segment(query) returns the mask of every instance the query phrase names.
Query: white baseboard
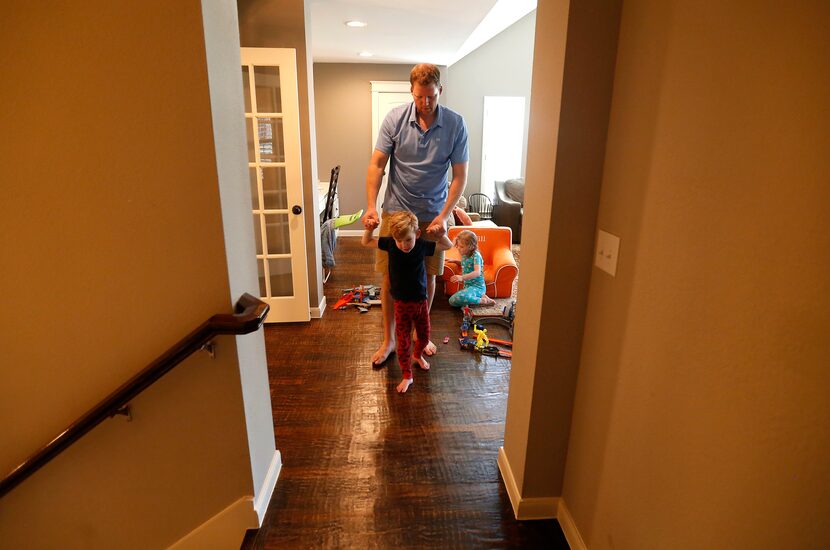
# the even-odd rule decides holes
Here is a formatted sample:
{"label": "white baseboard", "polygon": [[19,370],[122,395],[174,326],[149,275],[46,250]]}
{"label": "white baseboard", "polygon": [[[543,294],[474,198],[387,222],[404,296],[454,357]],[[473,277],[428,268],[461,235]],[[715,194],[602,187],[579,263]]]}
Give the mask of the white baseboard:
{"label": "white baseboard", "polygon": [[239,499],[205,522],[168,548],[176,550],[193,550],[238,548],[242,541],[248,529],[254,529],[259,527],[252,497],[247,496]]}
{"label": "white baseboard", "polygon": [[254,509],[258,517],[258,527],[262,525],[266,512],[280,473],[282,464],[280,451],[276,450],[273,456],[266,476],[257,494],[256,500],[253,504]]}
{"label": "white baseboard", "polygon": [[343,229],[338,229],[338,236],[351,237],[360,237],[364,234],[364,230],[359,230],[349,229],[351,230]]}
{"label": "white baseboard", "polygon": [[316,319],[322,318],[322,317],[327,305],[325,296],[323,296],[318,306],[310,308],[310,314],[311,318]]}
{"label": "white baseboard", "polygon": [[572,550],[587,550],[587,546],[584,541],[565,503],[564,499],[560,499],[557,510],[557,519],[569,545]]}
{"label": "white baseboard", "polygon": [[508,459],[503,447],[500,446],[498,456],[498,466],[506,487],[516,519],[521,520],[551,519],[556,517],[557,510],[560,499],[559,497],[536,497],[522,498],[521,493],[516,483],[515,478],[510,467]]}
{"label": "white baseboard", "polygon": [[505,452],[503,447],[499,447],[498,454],[498,467],[505,485],[514,512],[514,516],[518,519],[518,505],[521,499],[520,491],[517,486]]}

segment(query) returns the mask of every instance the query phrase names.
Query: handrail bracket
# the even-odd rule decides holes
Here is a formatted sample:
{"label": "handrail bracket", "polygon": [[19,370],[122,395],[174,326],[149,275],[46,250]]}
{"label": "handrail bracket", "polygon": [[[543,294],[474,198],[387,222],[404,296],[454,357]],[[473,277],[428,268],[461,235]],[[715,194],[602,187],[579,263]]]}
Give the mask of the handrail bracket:
{"label": "handrail bracket", "polygon": [[111,418],[117,415],[120,416],[125,416],[127,422],[132,422],[131,405],[127,404],[119,408],[112,413]]}
{"label": "handrail bracket", "polygon": [[211,358],[211,359],[215,359],[216,349],[216,345],[214,340],[210,340],[210,341],[206,343],[201,346],[200,351],[206,352]]}

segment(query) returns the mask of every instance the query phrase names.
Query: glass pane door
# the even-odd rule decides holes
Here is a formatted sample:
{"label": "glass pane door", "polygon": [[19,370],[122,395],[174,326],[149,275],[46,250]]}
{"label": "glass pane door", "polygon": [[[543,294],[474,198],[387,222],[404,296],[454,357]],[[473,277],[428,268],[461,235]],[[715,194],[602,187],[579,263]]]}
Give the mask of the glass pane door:
{"label": "glass pane door", "polygon": [[[245,99],[245,119],[248,148],[249,181],[252,200],[252,218],[255,236],[260,296],[272,307],[266,322],[308,320],[308,291],[304,228],[302,212],[302,192],[299,151],[299,121],[296,92],[296,72],[292,50],[242,48],[242,81]],[[290,67],[281,52],[291,51]]]}

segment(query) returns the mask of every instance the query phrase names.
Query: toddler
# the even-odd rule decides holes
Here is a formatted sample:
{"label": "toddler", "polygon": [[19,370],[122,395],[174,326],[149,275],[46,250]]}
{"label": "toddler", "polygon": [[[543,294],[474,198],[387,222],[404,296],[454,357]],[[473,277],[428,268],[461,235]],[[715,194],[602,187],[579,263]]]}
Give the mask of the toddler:
{"label": "toddler", "polygon": [[[426,270],[423,258],[433,255],[435,250],[447,250],[454,245],[445,235],[437,242],[429,241],[421,238],[416,216],[410,212],[403,211],[390,214],[390,237],[375,238],[373,234],[377,222],[365,229],[361,242],[365,246],[385,250],[389,257],[388,265],[391,294],[394,300],[395,328],[398,358],[404,376],[396,388],[399,393],[405,393],[413,382],[411,362],[417,363],[422,370],[429,370],[429,364],[424,357],[423,351],[429,341],[430,333],[429,309],[427,301]],[[411,336],[413,324],[417,338],[410,357]]]}
{"label": "toddler", "polygon": [[450,305],[457,307],[477,304],[486,305],[492,305],[496,302],[486,295],[486,287],[483,275],[483,259],[477,247],[477,237],[475,233],[469,230],[463,230],[456,236],[455,245],[461,256],[462,260],[447,260],[461,265],[463,275],[453,275],[450,280],[457,283],[463,283],[463,288],[449,298]]}

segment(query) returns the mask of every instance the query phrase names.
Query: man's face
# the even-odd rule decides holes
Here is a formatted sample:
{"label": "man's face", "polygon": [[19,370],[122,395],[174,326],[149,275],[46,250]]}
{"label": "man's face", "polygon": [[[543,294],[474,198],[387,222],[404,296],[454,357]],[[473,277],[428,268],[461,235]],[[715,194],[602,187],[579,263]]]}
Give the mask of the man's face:
{"label": "man's face", "polygon": [[440,86],[433,84],[426,86],[415,83],[412,87],[412,94],[418,114],[422,116],[430,116],[436,111],[440,94],[442,90]]}

